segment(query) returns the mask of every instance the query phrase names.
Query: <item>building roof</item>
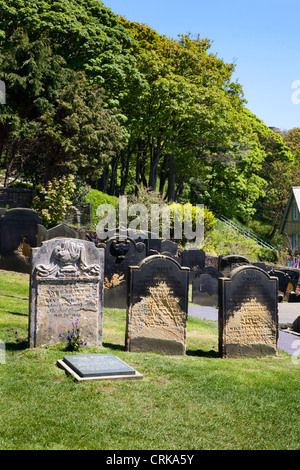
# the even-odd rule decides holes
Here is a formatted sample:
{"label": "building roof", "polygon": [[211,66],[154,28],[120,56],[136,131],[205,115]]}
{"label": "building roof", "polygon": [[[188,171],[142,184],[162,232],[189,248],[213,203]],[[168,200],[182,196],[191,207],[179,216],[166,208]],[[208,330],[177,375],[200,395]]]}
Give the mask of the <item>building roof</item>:
{"label": "building roof", "polygon": [[285,209],[281,223],[279,229],[279,233],[282,234],[290,207],[293,200],[294,198],[299,212],[300,214],[300,186],[295,186],[297,187],[292,187],[288,201]]}

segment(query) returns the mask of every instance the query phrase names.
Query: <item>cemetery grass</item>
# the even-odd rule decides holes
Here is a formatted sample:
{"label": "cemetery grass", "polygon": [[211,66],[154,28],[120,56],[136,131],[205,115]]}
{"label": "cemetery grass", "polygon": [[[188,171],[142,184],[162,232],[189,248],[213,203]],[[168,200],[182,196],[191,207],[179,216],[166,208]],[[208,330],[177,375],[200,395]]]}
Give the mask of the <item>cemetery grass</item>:
{"label": "cemetery grass", "polygon": [[152,353],[126,353],[124,346],[126,315],[124,311],[109,309],[104,310],[103,346],[98,348],[83,348],[81,353],[112,353],[143,374],[143,380],[123,381],[93,381],[78,383],[57,366],[56,362],[67,354],[61,345],[29,349],[27,336],[28,314],[28,276],[0,271],[0,339],[6,346],[5,363],[0,365],[0,450],[171,450],[299,450],[299,365],[293,363],[289,355],[279,350],[278,357],[230,360],[220,359],[217,352],[218,332],[216,324],[189,317],[187,332],[187,353],[184,357],[163,356]]}

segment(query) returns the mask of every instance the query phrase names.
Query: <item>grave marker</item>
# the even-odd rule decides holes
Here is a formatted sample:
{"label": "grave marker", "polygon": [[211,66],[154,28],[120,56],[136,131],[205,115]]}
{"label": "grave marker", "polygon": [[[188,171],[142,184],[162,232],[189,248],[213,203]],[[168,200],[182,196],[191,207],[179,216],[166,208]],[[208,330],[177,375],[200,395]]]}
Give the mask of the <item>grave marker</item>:
{"label": "grave marker", "polygon": [[136,266],[146,255],[146,247],[144,243],[140,241],[136,241],[128,237],[123,238],[119,237],[115,237],[108,240],[106,244],[102,244],[105,250],[104,296],[104,306],[110,308],[127,308],[128,285],[129,271],[129,266]]}
{"label": "grave marker", "polygon": [[67,374],[74,376],[77,381],[90,380],[105,380],[128,379],[138,379],[143,378],[141,374],[117,357],[111,354],[85,354],[79,355],[66,356],[61,360],[57,361],[57,365],[65,370]]}
{"label": "grave marker", "polygon": [[188,296],[189,268],[180,266],[174,259],[161,255],[154,255],[144,259],[138,266],[131,267],[130,276],[129,307],[127,311],[126,338],[126,350],[132,352],[145,352],[150,351],[163,354],[176,355],[184,355],[186,348],[186,327],[188,311]]}
{"label": "grave marker", "polygon": [[34,347],[58,343],[60,333],[66,334],[72,327],[72,321],[79,319],[82,337],[89,346],[102,344],[103,288],[104,255],[103,250],[97,249],[93,243],[82,240],[63,238],[65,239],[53,239],[43,242],[41,247],[32,250],[32,263],[30,285],[29,339],[29,347]]}
{"label": "grave marker", "polygon": [[253,266],[242,266],[232,271],[230,278],[219,278],[219,352],[222,357],[233,357],[246,356],[253,357],[277,353],[278,330],[278,279],[272,277],[266,272]]}
{"label": "grave marker", "polygon": [[38,224],[41,224],[41,219],[37,212],[31,209],[19,208],[7,210],[1,217],[1,237],[0,254],[3,256],[8,256],[13,254],[19,247],[23,243],[25,243],[32,247],[37,247],[36,237]]}
{"label": "grave marker", "polygon": [[192,284],[192,302],[199,305],[206,306],[210,306],[214,307],[218,306],[218,279],[224,275],[213,267],[209,266],[202,269],[197,272]]}

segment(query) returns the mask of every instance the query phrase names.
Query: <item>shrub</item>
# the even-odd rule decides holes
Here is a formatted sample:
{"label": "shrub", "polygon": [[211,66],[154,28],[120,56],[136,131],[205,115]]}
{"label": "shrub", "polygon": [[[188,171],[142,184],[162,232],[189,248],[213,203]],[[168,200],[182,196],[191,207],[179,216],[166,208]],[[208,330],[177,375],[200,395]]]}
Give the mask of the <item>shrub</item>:
{"label": "shrub", "polygon": [[41,188],[38,195],[33,200],[32,207],[38,212],[42,219],[42,223],[46,228],[50,228],[62,222],[68,212],[73,206],[72,200],[76,189],[73,175],[67,175],[58,180],[55,178],[47,184],[46,188]]}
{"label": "shrub", "polygon": [[90,203],[92,203],[93,221],[93,226],[96,227],[99,220],[100,219],[96,212],[97,211],[97,207],[102,204],[109,204],[113,205],[117,210],[118,208],[118,198],[114,196],[110,196],[102,192],[95,189],[90,189],[89,193],[85,196],[85,202]]}

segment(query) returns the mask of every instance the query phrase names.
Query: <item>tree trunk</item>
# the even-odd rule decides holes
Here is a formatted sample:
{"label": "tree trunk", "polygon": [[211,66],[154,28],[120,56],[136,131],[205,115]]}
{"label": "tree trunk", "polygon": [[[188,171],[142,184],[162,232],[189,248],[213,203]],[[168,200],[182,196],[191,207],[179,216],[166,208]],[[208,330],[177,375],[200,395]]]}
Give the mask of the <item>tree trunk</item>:
{"label": "tree trunk", "polygon": [[99,180],[99,190],[105,193],[107,193],[108,180],[109,174],[109,165],[106,165],[103,170],[103,172]]}
{"label": "tree trunk", "polygon": [[117,170],[120,158],[120,154],[118,154],[115,158],[113,163],[112,164],[111,176],[110,189],[110,195],[115,195],[116,189],[117,174]]}
{"label": "tree trunk", "polygon": [[168,187],[168,201],[170,202],[174,202],[175,200],[175,179],[176,175],[175,158],[174,154],[169,155],[169,168]]}

